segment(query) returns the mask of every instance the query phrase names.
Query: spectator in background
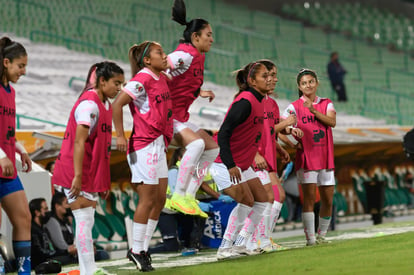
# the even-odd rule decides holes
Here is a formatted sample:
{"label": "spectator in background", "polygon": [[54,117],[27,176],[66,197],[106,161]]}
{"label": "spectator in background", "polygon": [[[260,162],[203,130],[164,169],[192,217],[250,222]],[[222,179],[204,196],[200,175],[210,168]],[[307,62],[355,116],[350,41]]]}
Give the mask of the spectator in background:
{"label": "spectator in background", "polygon": [[54,246],[58,249],[62,250],[66,250],[70,255],[76,256],[77,252],[76,248],[74,244],[74,237],[72,225],[72,218],[69,205],[65,194],[60,192],[56,192],[52,197],[51,208],[51,214],[49,219],[45,225],[46,228],[50,234],[50,238]]}
{"label": "spectator in background", "polygon": [[346,90],[344,82],[344,77],[347,72],[344,68],[340,63],[339,61],[339,57],[337,52],[332,52],[330,56],[330,61],[327,66],[328,75],[331,83],[332,88],[334,89],[337,94],[338,98],[338,101],[342,102],[346,102],[347,100]]}
{"label": "spectator in background", "polygon": [[51,161],[47,163],[45,167],[46,170],[50,172],[50,174],[53,174],[55,165],[55,161]]}
{"label": "spectator in background", "polygon": [[76,263],[75,258],[64,250],[56,249],[53,245],[50,239],[47,231],[44,226],[48,218],[47,211],[48,213],[48,207],[45,198],[37,198],[30,201],[29,206],[32,217],[31,233],[32,243],[31,249],[32,253],[31,260],[32,265],[32,269],[36,268],[40,264],[46,261],[51,260],[55,260],[59,261],[62,265],[67,264]]}
{"label": "spectator in background", "polygon": [[[45,226],[50,236],[51,241],[54,247],[59,250],[65,251],[74,257],[78,256],[77,255],[77,250],[74,244],[73,218],[67,198],[65,194],[61,192],[57,192],[52,196],[51,209],[51,213],[50,217],[46,223]],[[99,250],[95,249],[95,261],[105,260],[109,259],[109,254],[103,250]]]}

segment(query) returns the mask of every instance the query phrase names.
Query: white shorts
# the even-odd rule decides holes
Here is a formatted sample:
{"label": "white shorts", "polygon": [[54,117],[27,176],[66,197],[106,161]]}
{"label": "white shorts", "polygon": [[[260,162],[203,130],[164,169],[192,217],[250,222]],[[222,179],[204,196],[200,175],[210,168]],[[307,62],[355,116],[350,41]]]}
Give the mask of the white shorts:
{"label": "white shorts", "polygon": [[201,128],[196,125],[192,123],[187,121],[188,122],[181,122],[174,119],[173,122],[173,133],[175,134],[181,132],[183,129],[188,128],[195,132],[199,131]]}
{"label": "white shorts", "polygon": [[316,183],[318,187],[319,186],[328,186],[335,185],[334,169],[326,169],[311,171],[304,171],[303,169],[299,169],[296,173],[297,177],[299,183],[303,184],[312,183]]}
{"label": "white shorts", "polygon": [[[226,189],[236,184],[230,180],[230,175],[227,168],[223,163],[219,163],[213,162],[210,168],[209,167],[209,171],[214,180],[217,185],[219,191]],[[247,170],[241,171],[241,179],[240,183],[245,182],[254,178],[258,178],[256,174],[250,166]]]}
{"label": "white shorts", "polygon": [[168,169],[165,150],[165,144],[163,134],[156,139],[145,147],[137,151],[127,154],[127,160],[131,171],[132,177],[131,182],[134,183],[154,184],[158,184],[160,178],[168,178]]}
{"label": "white shorts", "polygon": [[[80,195],[78,196],[81,196],[91,201],[98,201],[99,197],[99,196],[98,192],[90,192],[80,191]],[[76,201],[77,197],[75,198],[70,198],[70,189],[68,188],[63,188],[62,186],[62,189],[67,198],[68,202],[68,204],[70,204]]]}
{"label": "white shorts", "polygon": [[255,172],[257,176],[260,180],[263,186],[264,185],[271,183],[271,178],[270,180],[269,172],[266,170],[259,170],[255,171]]}

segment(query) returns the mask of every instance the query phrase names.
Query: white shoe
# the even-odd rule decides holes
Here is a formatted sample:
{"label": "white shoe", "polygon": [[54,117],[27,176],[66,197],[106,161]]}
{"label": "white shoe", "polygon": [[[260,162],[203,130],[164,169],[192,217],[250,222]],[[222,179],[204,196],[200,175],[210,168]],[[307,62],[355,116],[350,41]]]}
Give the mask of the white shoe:
{"label": "white shoe", "polygon": [[234,254],[232,250],[232,247],[228,247],[230,248],[219,248],[217,251],[217,259],[220,260],[228,259],[236,257],[237,255]]}
{"label": "white shoe", "polygon": [[275,249],[274,248],[272,244],[269,244],[263,247],[260,248],[265,252],[263,253],[269,253],[274,252],[277,250]]}
{"label": "white shoe", "polygon": [[317,236],[316,240],[316,244],[324,244],[331,243],[331,241],[327,240],[325,237],[321,236]]}
{"label": "white shoe", "polygon": [[261,254],[263,253],[263,250],[259,248],[254,250],[249,250],[245,247],[247,246],[233,246],[232,251],[235,255],[247,255],[249,256]]}

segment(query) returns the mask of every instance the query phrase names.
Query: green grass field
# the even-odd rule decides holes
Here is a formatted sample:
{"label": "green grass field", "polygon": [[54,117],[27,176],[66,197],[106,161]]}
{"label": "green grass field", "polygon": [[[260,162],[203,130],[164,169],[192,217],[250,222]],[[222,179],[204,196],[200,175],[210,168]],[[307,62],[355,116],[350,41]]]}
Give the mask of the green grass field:
{"label": "green grass field", "polygon": [[[210,274],[325,274],[414,274],[414,268],[413,254],[414,250],[414,222],[405,222],[401,223],[392,223],[345,231],[334,231],[328,233],[328,238],[332,243],[310,247],[305,247],[303,237],[292,237],[278,240],[279,243],[289,249],[272,253],[221,261],[215,261],[215,250],[203,251],[194,256],[188,257],[183,257],[179,254],[153,255],[153,266],[157,269],[151,274]],[[121,259],[98,264],[111,273],[122,275],[139,273],[132,264],[125,259]]]}

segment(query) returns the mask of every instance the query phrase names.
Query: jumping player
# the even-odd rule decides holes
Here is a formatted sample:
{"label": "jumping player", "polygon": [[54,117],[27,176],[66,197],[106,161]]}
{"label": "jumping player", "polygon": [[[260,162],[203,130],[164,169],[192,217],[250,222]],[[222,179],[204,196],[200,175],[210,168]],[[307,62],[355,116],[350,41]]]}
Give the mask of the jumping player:
{"label": "jumping player", "polygon": [[194,19],[188,22],[186,20],[186,9],[183,0],[175,0],[172,10],[172,16],[173,20],[186,27],[183,33],[183,37],[179,45],[176,50],[168,55],[169,69],[172,79],[169,83],[173,105],[174,133],[174,141],[177,145],[186,149],[180,165],[176,187],[171,199],[171,204],[173,208],[183,213],[193,215],[199,215],[207,218],[207,214],[200,209],[195,199],[195,195],[200,186],[208,168],[218,155],[219,150],[217,144],[208,133],[188,121],[189,117],[189,107],[198,96],[209,99],[211,103],[215,96],[212,91],[202,90],[205,57],[205,53],[209,51],[213,42],[212,29],[209,23],[203,19]]}
{"label": "jumping player", "polygon": [[1,79],[0,92],[0,196],[0,200],[2,207],[6,213],[13,227],[13,250],[16,258],[18,274],[30,274],[31,268],[31,217],[27,199],[21,182],[17,174],[15,163],[15,152],[20,153],[23,170],[25,172],[30,172],[32,168],[32,163],[24,147],[15,140],[16,118],[15,89],[9,83],[16,83],[22,75],[25,75],[28,58],[27,53],[23,45],[6,37],[0,38],[0,75]]}
{"label": "jumping player", "polygon": [[[134,214],[133,222],[133,246],[128,252],[127,257],[142,271],[149,271],[153,270],[148,249],[150,240],[156,228],[161,211],[165,204],[168,181],[168,169],[166,157],[166,150],[173,136],[172,115],[172,104],[166,76],[163,72],[167,67],[167,56],[158,42],[146,41],[140,44],[132,46],[129,51],[129,58],[133,77],[124,88],[113,104],[113,118],[117,136],[117,149],[123,151],[128,150],[127,159],[132,175],[132,187],[138,193],[139,201]],[[122,107],[129,104],[134,125],[127,149],[127,141],[124,133]]]}
{"label": "jumping player", "polygon": [[124,81],[124,72],[119,66],[112,62],[105,61],[92,65],[89,71],[86,84],[82,92],[71,111],[60,153],[56,161],[52,180],[53,184],[62,186],[67,197],[76,223],[76,233],[75,237],[81,275],[102,274],[102,269],[97,269],[94,258],[94,249],[92,235],[92,228],[94,224],[94,215],[99,193],[106,198],[110,189],[110,152],[112,136],[112,109],[108,98],[114,98],[119,92]]}
{"label": "jumping player", "polygon": [[[297,76],[297,82],[300,98],[289,105],[282,115],[282,118],[286,118],[291,114],[296,114],[297,118],[297,127],[304,132],[303,138],[299,141],[296,153],[295,167],[298,180],[302,187],[304,197],[304,201],[302,217],[307,245],[326,242],[325,237],[331,220],[332,210],[332,205],[335,181],[334,174],[334,160],[332,128],[336,126],[336,112],[330,99],[318,97],[316,94],[318,85],[318,78],[314,71],[307,69],[302,69]],[[319,190],[321,201],[321,206],[319,216],[319,227],[315,238],[314,211],[313,213],[317,186]]]}

